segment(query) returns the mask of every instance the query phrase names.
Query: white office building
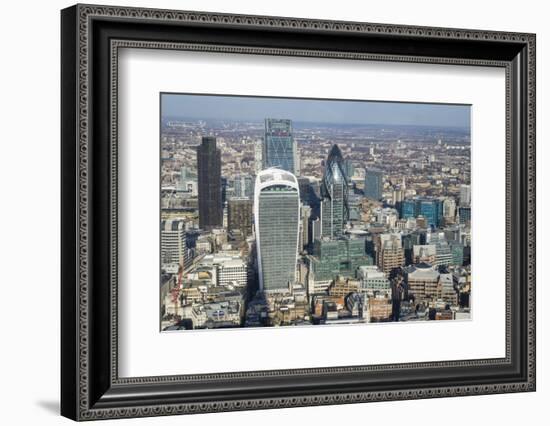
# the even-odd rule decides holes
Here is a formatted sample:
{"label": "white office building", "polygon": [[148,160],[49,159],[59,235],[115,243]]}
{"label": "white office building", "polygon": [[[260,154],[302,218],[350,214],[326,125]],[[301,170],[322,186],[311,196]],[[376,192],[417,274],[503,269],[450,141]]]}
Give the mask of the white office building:
{"label": "white office building", "polygon": [[185,225],[183,220],[163,220],[161,223],[161,265],[163,269],[171,271],[178,268],[178,266],[187,266],[191,260],[186,246],[186,238]]}
{"label": "white office building", "polygon": [[300,202],[298,181],[292,173],[278,168],[268,168],[257,175],[255,187],[254,204],[255,229],[260,290],[277,292],[287,290],[295,283],[300,227]]}
{"label": "white office building", "polygon": [[212,254],[208,254],[203,257],[197,265],[197,269],[204,270],[209,269],[212,279],[212,286],[221,286],[246,287],[248,275],[248,265],[242,258],[237,255],[226,254],[222,252],[223,253]]}
{"label": "white office building", "polygon": [[471,187],[472,186],[464,184],[460,186],[460,205],[463,206],[470,206],[471,202]]}
{"label": "white office building", "polygon": [[375,292],[383,292],[388,293],[391,291],[390,286],[390,282],[385,273],[379,270],[377,266],[374,265],[370,266],[360,266],[358,270],[358,277],[361,282],[361,287],[363,291],[372,296]]}
{"label": "white office building", "polygon": [[453,219],[456,215],[456,203],[454,198],[447,198],[443,200],[443,217],[447,218],[448,219]]}

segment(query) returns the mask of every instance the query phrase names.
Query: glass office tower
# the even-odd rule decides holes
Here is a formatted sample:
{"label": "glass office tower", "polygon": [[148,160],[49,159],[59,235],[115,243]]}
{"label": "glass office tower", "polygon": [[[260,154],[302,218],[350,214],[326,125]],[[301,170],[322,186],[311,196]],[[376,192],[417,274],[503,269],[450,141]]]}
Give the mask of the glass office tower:
{"label": "glass office tower", "polygon": [[323,238],[315,240],[313,250],[313,256],[310,256],[311,266],[315,280],[321,281],[332,280],[339,276],[347,278],[356,278],[357,269],[361,266],[373,265],[373,259],[365,253],[365,238],[360,238],[354,239],[343,237],[333,239]]}
{"label": "glass office tower", "polygon": [[201,229],[207,230],[223,226],[222,182],[221,173],[221,153],[216,145],[216,137],[202,137],[202,143],[197,149],[198,194],[199,210],[199,225]]}
{"label": "glass office tower", "polygon": [[441,226],[443,219],[443,204],[442,200],[431,198],[418,198],[410,200],[404,200],[396,204],[399,212],[400,218],[406,219],[411,218],[415,218],[422,215],[426,221],[426,225],[430,227],[437,227]]}
{"label": "glass office tower", "polygon": [[292,121],[288,119],[283,119],[265,118],[265,135],[263,155],[263,160],[264,168],[276,167],[295,174],[297,166],[296,162],[297,148],[292,133]]}
{"label": "glass office tower", "polygon": [[397,204],[397,208],[399,212],[400,216],[400,218],[405,219],[412,218],[416,218],[417,215],[416,210],[416,201],[414,200],[403,200]]}
{"label": "glass office tower", "polygon": [[439,227],[441,223],[443,215],[442,202],[436,199],[418,199],[417,202],[417,216],[422,216],[426,218],[426,222],[428,226]]}
{"label": "glass office tower", "polygon": [[471,220],[471,208],[469,207],[459,207],[458,211],[459,221],[460,224],[469,224]]}
{"label": "glass office tower", "polygon": [[260,172],[256,178],[254,202],[254,215],[260,291],[269,292],[287,291],[290,285],[294,283],[295,278],[298,250],[300,215],[300,203],[298,182],[294,175],[284,170],[276,168],[270,168]]}
{"label": "glass office tower", "polygon": [[365,197],[375,200],[379,200],[382,198],[383,184],[383,175],[382,171],[374,169],[370,169],[366,168],[365,171],[365,178],[364,193]]}
{"label": "glass office tower", "polygon": [[321,186],[321,220],[322,228],[321,232],[323,237],[333,237],[342,235],[345,225],[349,219],[348,185],[344,161],[340,150],[335,143],[329,153]]}
{"label": "glass office tower", "polygon": [[233,192],[233,197],[248,197],[251,199],[253,198],[254,184],[254,177],[248,174],[240,173],[235,176],[232,180]]}

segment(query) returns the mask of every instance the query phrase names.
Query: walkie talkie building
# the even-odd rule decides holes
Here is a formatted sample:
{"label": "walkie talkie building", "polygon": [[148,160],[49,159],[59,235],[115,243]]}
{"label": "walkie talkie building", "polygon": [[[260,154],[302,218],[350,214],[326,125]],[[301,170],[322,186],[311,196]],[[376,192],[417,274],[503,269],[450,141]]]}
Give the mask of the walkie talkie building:
{"label": "walkie talkie building", "polygon": [[254,209],[256,242],[260,291],[274,292],[288,290],[290,285],[294,283],[295,279],[298,250],[300,211],[299,186],[296,178],[292,173],[276,168],[270,168],[259,172],[255,184]]}

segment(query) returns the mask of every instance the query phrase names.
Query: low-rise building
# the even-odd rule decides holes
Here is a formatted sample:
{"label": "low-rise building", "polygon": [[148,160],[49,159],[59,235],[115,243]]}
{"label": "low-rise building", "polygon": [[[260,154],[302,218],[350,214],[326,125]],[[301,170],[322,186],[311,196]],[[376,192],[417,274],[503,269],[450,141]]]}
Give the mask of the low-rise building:
{"label": "low-rise building", "polygon": [[221,252],[216,254],[206,254],[196,265],[197,270],[203,270],[210,269],[212,276],[212,284],[215,286],[247,287],[248,273],[248,267],[247,262],[237,255],[231,255]]}
{"label": "low-rise building", "polygon": [[418,264],[409,266],[404,269],[405,280],[408,286],[409,296],[413,296],[418,301],[437,299],[439,295],[438,287],[439,281],[439,273],[432,265],[425,263],[420,263]]}
{"label": "low-rise building", "polygon": [[376,292],[381,293],[388,293],[391,291],[390,282],[385,273],[379,270],[377,266],[372,265],[370,266],[361,266],[358,271],[358,277],[361,282],[361,290],[371,296]]}
{"label": "low-rise building", "polygon": [[424,245],[413,245],[413,262],[417,264],[424,263],[435,264],[436,258],[436,246],[432,244],[428,244]]}
{"label": "low-rise building", "polygon": [[390,321],[392,317],[393,307],[390,298],[385,296],[376,296],[368,298],[367,307],[368,307],[367,318],[367,322],[385,322]]}
{"label": "low-rise building", "polygon": [[381,270],[387,274],[389,274],[392,270],[403,266],[405,261],[404,252],[400,234],[381,234],[379,243],[376,248],[377,254],[377,264]]}
{"label": "low-rise building", "polygon": [[372,258],[365,253],[366,241],[361,237],[355,238],[349,237],[329,238],[323,238],[315,240],[314,245],[313,256],[308,256],[310,269],[313,274],[315,281],[331,281],[339,276],[355,278],[359,267],[365,265],[372,265]]}
{"label": "low-rise building", "polygon": [[339,297],[344,297],[353,292],[358,293],[360,290],[360,280],[346,279],[339,277],[334,280],[328,288],[328,292],[330,296]]}

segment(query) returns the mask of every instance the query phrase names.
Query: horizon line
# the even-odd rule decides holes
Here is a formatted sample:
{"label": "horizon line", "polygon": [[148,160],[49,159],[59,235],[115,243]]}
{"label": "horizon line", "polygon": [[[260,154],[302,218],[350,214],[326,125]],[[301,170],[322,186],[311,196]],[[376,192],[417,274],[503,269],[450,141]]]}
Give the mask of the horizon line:
{"label": "horizon line", "polygon": [[423,124],[406,124],[384,123],[358,123],[354,122],[342,123],[327,121],[312,121],[296,120],[286,117],[267,117],[258,120],[238,119],[204,118],[185,116],[167,115],[161,117],[161,121],[168,118],[173,118],[193,120],[231,122],[239,122],[260,123],[267,118],[288,119],[295,123],[318,124],[326,124],[342,126],[370,126],[403,127],[417,127],[440,128],[446,128],[465,129],[470,130],[471,126],[449,125]]}

